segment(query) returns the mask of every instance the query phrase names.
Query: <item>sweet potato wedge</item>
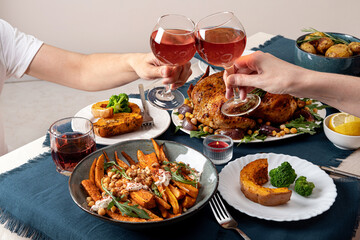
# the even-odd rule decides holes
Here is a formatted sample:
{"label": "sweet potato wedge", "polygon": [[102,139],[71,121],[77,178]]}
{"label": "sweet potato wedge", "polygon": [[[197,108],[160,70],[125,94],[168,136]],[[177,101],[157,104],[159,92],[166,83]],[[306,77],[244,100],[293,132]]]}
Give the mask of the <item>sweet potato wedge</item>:
{"label": "sweet potato wedge", "polygon": [[163,218],[169,218],[170,217],[170,213],[166,210],[168,209],[165,209],[162,205],[158,205],[158,207]]}
{"label": "sweet potato wedge", "polygon": [[115,213],[110,210],[106,210],[107,215],[108,215],[112,218],[120,221],[137,222],[146,222],[147,220],[145,219],[132,217],[124,216],[120,213],[115,212]]}
{"label": "sweet potato wedge", "polygon": [[97,160],[95,168],[95,184],[102,192],[101,179],[103,178],[104,174],[104,155],[100,155]]}
{"label": "sweet potato wedge", "polygon": [[125,163],[125,162],[120,159],[119,158],[117,152],[117,151],[114,152],[115,158],[115,160],[118,165],[122,168],[126,170],[127,169],[129,168],[129,165]]}
{"label": "sweet potato wedge", "polygon": [[162,185],[158,185],[160,186],[157,186],[159,191],[160,191],[162,195],[162,199],[167,202],[169,202],[167,195],[165,193],[165,189]]}
{"label": "sweet potato wedge", "polygon": [[198,189],[192,186],[191,185],[176,181],[173,181],[176,186],[183,190],[190,196],[191,196],[191,197],[196,199],[199,191]]}
{"label": "sweet potato wedge", "polygon": [[155,200],[158,206],[160,206],[167,210],[171,208],[171,204],[170,206],[166,201],[161,198],[157,196],[155,196]]}
{"label": "sweet potato wedge", "polygon": [[95,201],[97,201],[101,199],[100,189],[89,179],[86,179],[81,182],[81,183],[84,188],[90,197]]}
{"label": "sweet potato wedge", "polygon": [[180,189],[175,186],[174,186],[170,184],[168,187],[169,187],[171,191],[178,200],[183,199],[185,197],[186,193],[182,191],[180,191]]}
{"label": "sweet potato wedge", "polygon": [[167,196],[169,200],[169,202],[172,207],[173,213],[176,214],[181,213],[180,207],[178,202],[176,198],[168,187],[165,187],[165,193]]}
{"label": "sweet potato wedge", "polygon": [[145,155],[141,150],[138,150],[137,152],[137,156],[140,166],[143,168],[149,167],[150,170],[154,170],[159,168],[160,165],[157,158],[155,153],[154,152]]}
{"label": "sweet potato wedge", "polygon": [[98,158],[95,158],[91,166],[89,173],[89,178],[94,184],[95,182],[95,170],[97,159]]}
{"label": "sweet potato wedge", "polygon": [[169,162],[168,158],[166,156],[164,149],[164,145],[163,143],[160,147],[159,153],[160,157],[159,158],[160,162],[166,161]]}
{"label": "sweet potato wedge", "polygon": [[151,137],[151,141],[152,141],[155,152],[158,159],[160,159],[160,147],[158,143],[152,138]]}
{"label": "sweet potato wedge", "polygon": [[[154,220],[152,221],[158,221],[163,220],[162,218],[158,216],[148,209],[143,207],[139,205],[137,206],[140,210],[141,209],[147,212],[148,214],[151,219],[149,220],[148,221]],[[135,205],[137,204],[133,199],[129,200],[131,201],[130,205]]]}
{"label": "sweet potato wedge", "polygon": [[136,165],[137,164],[126,152],[122,151],[121,153],[126,160],[127,160],[130,165]]}
{"label": "sweet potato wedge", "polygon": [[185,196],[185,197],[181,205],[182,205],[182,207],[187,209],[191,207],[195,204],[196,200],[196,199],[189,196]]}
{"label": "sweet potato wedge", "polygon": [[131,199],[135,201],[136,203],[145,208],[150,209],[156,207],[155,196],[147,190],[141,189],[138,191],[130,191],[130,195]]}

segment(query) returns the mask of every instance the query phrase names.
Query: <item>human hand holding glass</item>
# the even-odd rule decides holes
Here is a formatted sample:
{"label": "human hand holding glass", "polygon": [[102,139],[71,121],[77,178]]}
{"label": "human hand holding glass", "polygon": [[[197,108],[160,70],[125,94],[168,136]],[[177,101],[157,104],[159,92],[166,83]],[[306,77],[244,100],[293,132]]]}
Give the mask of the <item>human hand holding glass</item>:
{"label": "human hand holding glass", "polygon": [[[212,65],[224,67],[228,75],[233,74],[234,70],[233,65],[236,59],[242,55],[246,45],[246,33],[241,23],[232,12],[220,12],[208,16],[202,19],[197,23],[195,28],[196,46],[199,55],[207,62]],[[240,99],[239,93],[239,89],[233,88],[234,97],[223,104],[221,108],[222,113],[228,116],[238,116],[246,114],[257,108],[261,101],[259,96],[251,94],[248,94],[244,100]]]}
{"label": "human hand holding glass", "polygon": [[[150,38],[150,43],[152,51],[156,57],[162,62],[171,66],[180,66],[189,62],[196,52],[194,32],[195,26],[192,20],[184,16],[175,14],[170,14],[159,17],[156,25],[154,28]],[[182,93],[178,90],[171,90],[171,88],[168,84],[167,86],[155,87],[149,91],[147,96],[150,103],[156,107],[167,110],[171,109],[175,109],[181,106],[185,99]]]}

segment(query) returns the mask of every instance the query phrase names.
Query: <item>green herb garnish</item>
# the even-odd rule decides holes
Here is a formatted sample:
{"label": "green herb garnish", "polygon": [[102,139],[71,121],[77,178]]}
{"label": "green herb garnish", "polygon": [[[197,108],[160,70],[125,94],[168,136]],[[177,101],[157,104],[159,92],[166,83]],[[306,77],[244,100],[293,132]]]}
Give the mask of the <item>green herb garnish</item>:
{"label": "green herb garnish", "polygon": [[264,97],[264,96],[267,92],[261,89],[257,88],[253,90],[249,93],[257,95],[261,98]]}
{"label": "green herb garnish", "polygon": [[208,132],[204,132],[201,128],[201,130],[190,131],[190,138],[194,137],[196,138],[200,138],[202,137],[211,134]]}
{"label": "green herb garnish", "polygon": [[176,126],[174,133],[175,135],[179,130],[180,129],[182,128],[182,126]]}
{"label": "green herb garnish", "polygon": [[109,161],[111,162],[104,162],[104,169],[106,170],[110,167],[115,166],[119,169],[112,169],[111,171],[118,173],[124,177],[125,178],[129,180],[132,180],[132,178],[127,175],[125,169],[120,166],[114,161]]}
{"label": "green herb garnish", "polygon": [[176,181],[191,185],[195,187],[197,187],[197,181],[191,181],[184,178],[179,172],[179,170],[174,171],[176,172],[171,172],[170,170],[172,177],[172,179]]}
{"label": "green herb garnish", "polygon": [[[172,178],[171,178],[172,180],[180,182],[191,185],[195,187],[197,187],[197,184],[198,182],[194,180],[195,181],[191,181],[186,179],[179,173],[179,169],[178,169],[175,171],[174,172],[170,170],[171,169],[167,166],[164,166],[163,169],[171,173]],[[164,160],[163,164],[167,164],[170,162],[165,162]],[[174,162],[171,163],[175,163],[179,164],[180,163]]]}
{"label": "green herb garnish", "polygon": [[114,197],[110,191],[105,188],[103,184],[103,180],[101,180],[101,184],[102,188],[112,199],[112,206],[114,206],[114,205],[119,209],[123,216],[126,214],[127,216],[132,217],[137,217],[145,219],[150,219],[150,218],[147,212],[137,207],[139,205],[135,205],[131,206],[128,204],[130,202],[121,203]]}
{"label": "green herb garnish", "polygon": [[162,193],[158,190],[157,185],[153,182],[151,185],[151,189],[155,195],[161,198],[162,197]]}
{"label": "green herb garnish", "polygon": [[[344,44],[348,45],[350,43],[345,40],[338,37],[336,37],[328,33],[322,32],[327,37],[331,39],[334,43],[335,44]],[[321,32],[313,28],[308,28],[310,29],[302,29],[302,32],[311,32],[309,33]],[[302,42],[305,42],[312,41],[318,39],[323,38],[320,36],[311,36],[311,38],[305,41]],[[315,39],[310,39],[313,38]]]}
{"label": "green herb garnish", "polygon": [[284,125],[289,128],[293,127],[297,129],[298,131],[298,133],[308,133],[311,135],[315,134],[316,132],[315,128],[321,128],[319,127],[321,126],[314,122],[306,121],[304,117],[302,116],[300,116],[300,117],[294,120],[287,124]]}
{"label": "green herb garnish", "polygon": [[251,134],[249,135],[245,135],[238,144],[237,146],[239,146],[243,143],[248,143],[256,139],[264,141],[267,137],[266,135],[259,135],[259,130],[256,131],[255,131]]}

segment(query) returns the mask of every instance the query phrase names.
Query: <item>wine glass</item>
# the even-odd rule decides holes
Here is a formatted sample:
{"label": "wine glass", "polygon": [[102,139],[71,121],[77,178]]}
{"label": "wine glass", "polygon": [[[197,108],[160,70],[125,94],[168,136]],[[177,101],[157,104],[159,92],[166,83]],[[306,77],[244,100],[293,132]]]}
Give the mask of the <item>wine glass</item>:
{"label": "wine glass", "polygon": [[[200,20],[196,25],[195,35],[196,39],[196,47],[199,54],[204,60],[210,64],[223,67],[229,75],[234,73],[233,65],[236,59],[242,55],[246,45],[246,33],[241,23],[232,12],[220,12],[208,16]],[[228,116],[238,116],[246,114],[252,111],[258,107],[261,101],[259,96],[252,94],[247,94],[246,100],[241,100],[239,94],[239,88],[233,88],[234,96],[222,105],[221,109],[222,113]]]}
{"label": "wine glass", "polygon": [[[166,64],[172,66],[180,66],[190,61],[196,52],[194,32],[195,30],[195,25],[192,20],[182,15],[172,14],[164,15],[159,18],[155,27],[154,28],[150,38],[150,43],[152,51],[158,60]],[[178,90],[171,90],[171,86],[169,84],[165,86],[155,87],[149,91],[147,96],[150,103],[156,107],[167,110],[171,109],[175,109],[181,106],[185,99],[183,94]]]}

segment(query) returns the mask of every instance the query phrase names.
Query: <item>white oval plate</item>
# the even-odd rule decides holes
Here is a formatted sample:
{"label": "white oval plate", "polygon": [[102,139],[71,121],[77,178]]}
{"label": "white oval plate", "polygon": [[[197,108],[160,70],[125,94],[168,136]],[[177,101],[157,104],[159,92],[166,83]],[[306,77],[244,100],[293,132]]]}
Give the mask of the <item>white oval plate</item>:
{"label": "white oval plate", "polygon": [[[307,219],[318,215],[328,210],[334,202],[337,195],[336,187],[332,179],[322,170],[317,166],[307,161],[294,156],[271,153],[248,155],[237,159],[227,164],[222,170],[219,175],[219,185],[218,189],[224,199],[232,206],[236,209],[250,216],[256,217],[261,219],[277,221],[295,221]],[[244,166],[251,162],[261,158],[268,158],[268,170],[275,168],[285,161],[289,162],[295,170],[297,177],[304,176],[310,181],[314,183],[315,187],[312,194],[308,197],[301,196],[294,191],[294,184],[290,185],[289,189],[293,190],[290,201],[283,205],[275,206],[264,206],[247,199],[240,189],[240,172]],[[263,185],[265,187],[271,187],[269,182]]]}
{"label": "white oval plate", "polygon": [[[152,117],[154,121],[154,125],[151,127],[142,128],[137,131],[106,138],[101,137],[96,135],[95,139],[97,144],[110,145],[119,142],[129,140],[142,139],[146,139],[155,138],[165,132],[169,126],[171,121],[168,112],[157,108],[148,103],[149,112]],[[75,114],[75,117],[82,117],[86,118],[90,120],[94,123],[99,119],[94,117],[91,112],[91,107],[94,103],[85,107]],[[129,101],[138,105],[141,109],[143,111],[141,100],[134,98],[130,98]]]}
{"label": "white oval plate", "polygon": [[[264,141],[262,140],[256,139],[249,142],[250,143],[268,142],[273,141],[277,141],[285,139],[294,137],[304,133],[299,133],[301,134],[287,134],[281,137],[268,136]],[[177,126],[181,126],[182,124],[182,120],[180,120],[176,114],[177,110],[173,110],[171,114],[171,119],[174,125]],[[324,119],[326,116],[326,109],[322,109],[318,111],[318,114]],[[182,128],[180,128],[180,130],[190,135],[190,131]],[[238,143],[242,142],[240,141],[242,140],[233,140],[233,142]],[[320,106],[323,104],[319,103],[319,107]],[[317,123],[321,124],[320,122]]]}

